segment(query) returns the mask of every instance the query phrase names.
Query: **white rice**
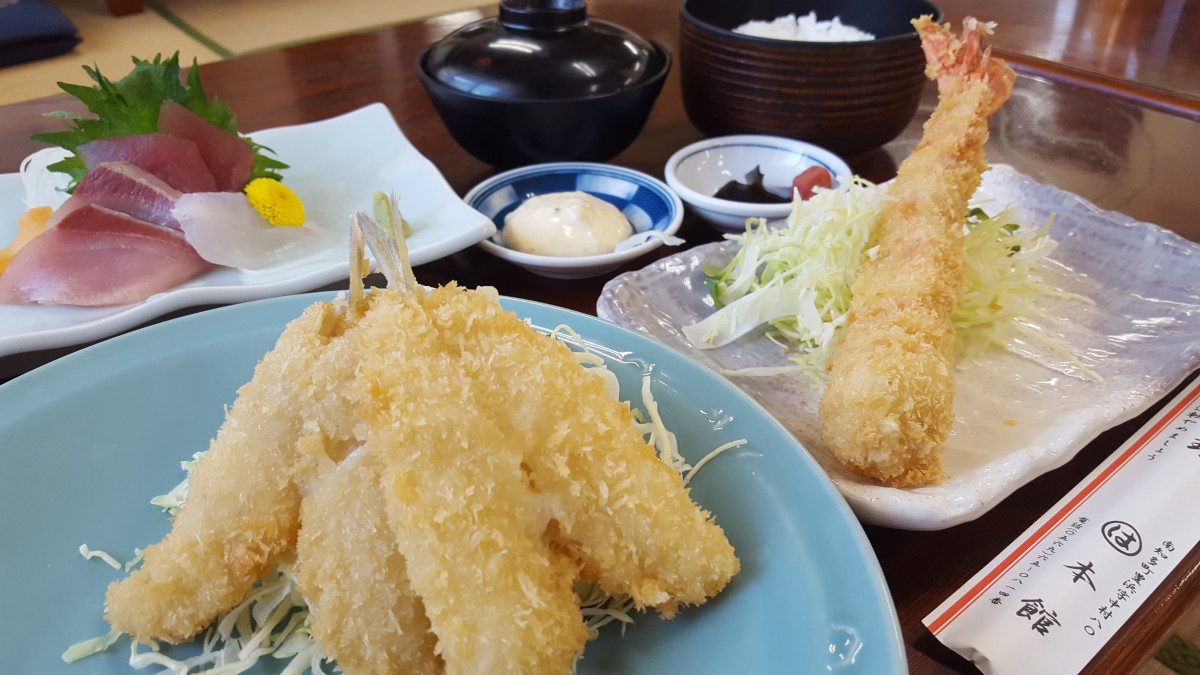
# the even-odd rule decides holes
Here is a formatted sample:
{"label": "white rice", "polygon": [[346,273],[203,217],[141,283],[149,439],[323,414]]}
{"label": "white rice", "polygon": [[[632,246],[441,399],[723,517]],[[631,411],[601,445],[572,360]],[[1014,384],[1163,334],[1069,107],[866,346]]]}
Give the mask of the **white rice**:
{"label": "white rice", "polygon": [[737,33],[753,36],[785,40],[818,42],[865,41],[876,39],[874,35],[854,27],[843,24],[838,16],[825,22],[817,20],[815,11],[803,16],[792,14],[779,17],[771,21],[750,21],[733,29]]}

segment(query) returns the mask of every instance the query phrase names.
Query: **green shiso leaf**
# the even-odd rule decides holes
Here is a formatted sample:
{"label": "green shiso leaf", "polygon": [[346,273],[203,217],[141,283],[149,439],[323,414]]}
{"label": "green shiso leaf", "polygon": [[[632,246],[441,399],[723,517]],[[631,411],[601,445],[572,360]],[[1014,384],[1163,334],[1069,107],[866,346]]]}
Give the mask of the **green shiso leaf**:
{"label": "green shiso leaf", "polygon": [[[176,101],[207,121],[228,132],[237,134],[236,118],[226,104],[215,97],[210,100],[205,93],[199,77],[198,61],[194,60],[185,85],[181,80],[178,51],[165,60],[160,53],[151,60],[132,59],[134,66],[131,72],[119,81],[114,82],[108,79],[96,68],[84,66],[84,70],[96,85],[90,86],[59,82],[59,87],[84,103],[94,118],[63,112],[47,113],[47,117],[68,121],[68,128],[62,131],[33,135],[32,140],[59,146],[71,152],[72,156],[49,166],[51,170],[66,173],[72,177],[71,192],[88,171],[83,161],[75,152],[79,146],[96,139],[157,132],[160,105],[167,100]],[[286,164],[264,154],[270,149],[244,138],[254,151],[254,163],[250,180],[261,177],[280,179],[279,170],[287,168]]]}

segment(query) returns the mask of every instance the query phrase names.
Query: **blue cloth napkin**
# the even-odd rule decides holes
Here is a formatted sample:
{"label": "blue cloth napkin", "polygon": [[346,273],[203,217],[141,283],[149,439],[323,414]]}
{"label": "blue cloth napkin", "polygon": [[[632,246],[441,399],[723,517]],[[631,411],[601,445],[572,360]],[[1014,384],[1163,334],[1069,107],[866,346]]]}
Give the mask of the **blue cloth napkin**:
{"label": "blue cloth napkin", "polygon": [[71,50],[81,39],[74,24],[56,8],[42,0],[0,0],[0,67],[13,65],[57,55]]}

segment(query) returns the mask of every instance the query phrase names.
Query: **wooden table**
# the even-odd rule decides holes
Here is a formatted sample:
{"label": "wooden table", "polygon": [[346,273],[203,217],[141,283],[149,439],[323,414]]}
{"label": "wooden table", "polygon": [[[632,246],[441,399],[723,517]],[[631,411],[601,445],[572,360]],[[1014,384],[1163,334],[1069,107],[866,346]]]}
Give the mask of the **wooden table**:
{"label": "wooden table", "polygon": [[995,51],[1011,61],[1018,70],[1058,81],[1069,82],[1190,118],[1200,119],[1200,17],[1200,3],[1184,0],[1008,0],[1002,3],[983,3],[976,0],[938,0],[947,19],[957,22],[967,13],[999,25],[993,44]]}
{"label": "wooden table", "polygon": [[[1001,22],[995,44],[1013,59],[1020,73],[1013,98],[993,120],[989,158],[1111,209],[1173,230],[1194,241],[1200,241],[1200,201],[1195,194],[1197,159],[1200,155],[1200,106],[1195,40],[1188,42],[1182,32],[1163,42],[1165,14],[1174,13],[1195,27],[1196,3],[1130,0],[1116,17],[1108,2],[1081,0],[1070,17],[1053,2],[1026,0],[996,9],[977,0],[948,0],[942,4],[951,19],[971,11]],[[389,106],[409,140],[436,164],[460,195],[494,171],[461,150],[448,135],[419,84],[413,66],[418,50],[459,26],[491,12],[460,12],[416,23],[202,65],[205,88],[230,104],[244,130],[319,120],[380,100]],[[1149,413],[1103,434],[1064,467],[1033,481],[976,521],[938,532],[912,532],[866,527],[894,597],[913,673],[974,672],[974,667],[938,643],[921,624],[922,619],[1104,459],[1148,417]],[[550,281],[527,273],[473,248],[416,269],[419,280],[431,285],[456,280],[465,285],[493,284],[505,295],[534,299],[592,314],[605,278],[576,281]],[[1128,672],[1143,660],[1200,589],[1200,555],[1195,550],[1099,657],[1106,672]],[[659,176],[669,154],[702,135],[688,123],[682,107],[678,73],[673,71],[644,131],[632,147],[612,161]],[[15,171],[20,159],[37,148],[28,135],[58,128],[58,122],[39,117],[43,112],[60,109],[83,110],[62,95],[0,107],[0,172]],[[623,24],[677,51],[677,3],[664,0],[592,0],[590,14]],[[887,180],[914,146],[937,96],[930,85],[918,115],[903,135],[875,154],[853,159],[854,170],[870,179]],[[0,379],[8,378],[73,350],[58,349],[0,359]],[[690,246],[718,239],[713,229],[689,215],[680,233]],[[1115,65],[1121,56],[1137,56],[1138,69],[1127,72]],[[1097,26],[1109,28],[1105,40],[1090,40]],[[1076,26],[1065,37],[1045,26]],[[643,258],[626,269],[636,269],[650,262]]]}

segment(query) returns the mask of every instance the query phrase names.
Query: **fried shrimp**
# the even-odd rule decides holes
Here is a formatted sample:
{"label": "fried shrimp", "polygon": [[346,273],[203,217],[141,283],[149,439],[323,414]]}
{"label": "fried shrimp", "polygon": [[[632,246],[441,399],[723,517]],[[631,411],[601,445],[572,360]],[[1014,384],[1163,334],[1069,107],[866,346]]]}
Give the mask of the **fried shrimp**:
{"label": "fried shrimp", "polygon": [[983,148],[988,137],[987,120],[1008,98],[1016,75],[981,45],[989,26],[967,17],[961,42],[927,16],[914,21],[927,59],[927,75],[938,82],[939,100],[916,150],[901,163],[876,227],[878,258],[864,262],[856,279],[846,332],[830,363],[830,380],[819,409],[823,440],[840,462],[857,473],[900,487],[918,486],[941,479],[941,452],[954,420],[953,346],[955,333],[950,319],[958,305],[962,285],[963,223],[969,201],[987,168]]}

